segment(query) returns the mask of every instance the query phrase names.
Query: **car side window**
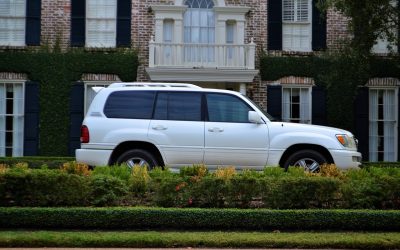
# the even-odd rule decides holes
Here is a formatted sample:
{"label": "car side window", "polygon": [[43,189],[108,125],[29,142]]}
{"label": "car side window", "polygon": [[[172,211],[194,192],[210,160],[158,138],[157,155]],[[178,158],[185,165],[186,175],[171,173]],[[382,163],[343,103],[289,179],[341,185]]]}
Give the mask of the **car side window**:
{"label": "car side window", "polygon": [[235,96],[225,94],[209,93],[206,95],[208,115],[208,120],[211,122],[223,122],[244,123],[249,123],[248,116],[248,111],[254,110],[242,100]]}
{"label": "car side window", "polygon": [[158,92],[155,110],[153,119],[158,120],[167,120],[190,121],[202,121],[201,112],[201,93],[183,92]]}
{"label": "car side window", "polygon": [[106,102],[104,109],[104,114],[109,118],[114,118],[137,119],[151,119],[152,114],[155,95],[155,91],[117,91],[110,94]]}

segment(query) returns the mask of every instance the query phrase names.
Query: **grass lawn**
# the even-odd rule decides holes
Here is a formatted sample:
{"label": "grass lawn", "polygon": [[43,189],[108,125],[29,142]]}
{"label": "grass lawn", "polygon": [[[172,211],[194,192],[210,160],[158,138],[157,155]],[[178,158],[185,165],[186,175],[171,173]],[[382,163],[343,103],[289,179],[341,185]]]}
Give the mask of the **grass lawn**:
{"label": "grass lawn", "polygon": [[389,249],[400,248],[400,232],[377,232],[373,233],[361,232],[219,232],[215,231],[199,232],[160,231],[162,232],[148,231],[54,231],[4,230],[0,232],[0,247],[189,247],[256,248],[336,248]]}

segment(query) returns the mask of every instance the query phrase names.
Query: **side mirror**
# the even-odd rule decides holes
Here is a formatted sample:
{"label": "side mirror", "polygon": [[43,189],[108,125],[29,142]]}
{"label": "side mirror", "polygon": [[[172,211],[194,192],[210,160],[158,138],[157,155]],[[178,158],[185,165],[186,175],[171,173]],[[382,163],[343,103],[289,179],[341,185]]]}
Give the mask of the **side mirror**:
{"label": "side mirror", "polygon": [[248,115],[249,122],[257,124],[259,124],[263,123],[263,121],[260,115],[255,111],[250,111],[249,110]]}

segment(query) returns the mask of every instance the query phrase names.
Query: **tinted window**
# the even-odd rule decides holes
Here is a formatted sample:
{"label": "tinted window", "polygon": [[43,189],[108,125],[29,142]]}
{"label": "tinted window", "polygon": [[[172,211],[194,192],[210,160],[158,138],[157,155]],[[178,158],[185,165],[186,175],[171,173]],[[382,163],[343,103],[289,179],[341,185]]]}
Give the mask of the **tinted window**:
{"label": "tinted window", "polygon": [[223,94],[207,94],[207,101],[209,121],[214,122],[228,122],[245,123],[249,122],[248,117],[248,111],[252,110],[244,101],[237,97],[229,95]]}
{"label": "tinted window", "polygon": [[110,94],[106,103],[104,110],[105,115],[109,118],[118,118],[141,119],[151,119],[153,108],[154,99],[155,93],[154,91],[118,91]]}
{"label": "tinted window", "polygon": [[192,121],[201,121],[201,93],[179,92],[159,92],[157,98],[156,107],[154,115],[154,119],[161,120],[169,120]]}

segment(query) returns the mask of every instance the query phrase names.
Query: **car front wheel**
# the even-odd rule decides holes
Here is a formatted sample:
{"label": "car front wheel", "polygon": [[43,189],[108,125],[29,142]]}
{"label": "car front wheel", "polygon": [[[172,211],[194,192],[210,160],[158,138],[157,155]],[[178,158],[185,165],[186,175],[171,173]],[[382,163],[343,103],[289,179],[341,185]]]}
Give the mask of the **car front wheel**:
{"label": "car front wheel", "polygon": [[292,154],[286,161],[283,166],[286,171],[288,170],[289,166],[300,167],[309,172],[319,172],[321,166],[328,163],[328,161],[323,155],[316,151],[312,150],[301,150]]}

